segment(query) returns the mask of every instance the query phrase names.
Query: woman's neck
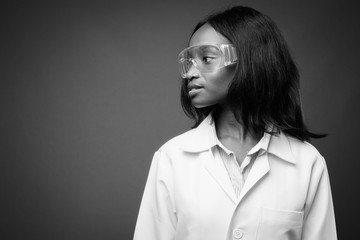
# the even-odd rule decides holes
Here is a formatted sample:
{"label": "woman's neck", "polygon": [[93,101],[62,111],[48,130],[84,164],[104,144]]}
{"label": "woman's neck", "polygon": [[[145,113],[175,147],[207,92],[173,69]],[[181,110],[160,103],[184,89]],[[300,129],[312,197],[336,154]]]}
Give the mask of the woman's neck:
{"label": "woman's neck", "polygon": [[251,131],[245,128],[243,124],[237,120],[234,114],[231,109],[227,106],[221,106],[216,110],[215,119],[214,118],[216,129],[217,135],[219,140],[224,139],[234,139],[240,142],[247,142],[247,144],[253,145],[252,143],[256,144],[260,140],[261,136],[260,134],[255,134]]}

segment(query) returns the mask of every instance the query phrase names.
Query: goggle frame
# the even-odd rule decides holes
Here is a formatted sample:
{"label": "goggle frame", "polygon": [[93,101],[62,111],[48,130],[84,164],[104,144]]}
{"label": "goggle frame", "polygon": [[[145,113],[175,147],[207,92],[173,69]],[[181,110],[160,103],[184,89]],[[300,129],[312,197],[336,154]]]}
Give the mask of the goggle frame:
{"label": "goggle frame", "polygon": [[[238,58],[237,57],[236,47],[232,44],[205,44],[203,45],[199,45],[193,46],[186,48],[179,53],[178,58],[178,62],[179,66],[180,74],[183,79],[187,78],[188,72],[191,68],[193,66],[194,66],[202,73],[210,73],[222,68],[236,63]],[[203,48],[207,46],[214,47],[215,47],[220,51],[221,55],[221,59],[219,63],[215,68],[208,70],[201,68],[194,58],[185,58],[186,54],[187,53],[195,48]]]}

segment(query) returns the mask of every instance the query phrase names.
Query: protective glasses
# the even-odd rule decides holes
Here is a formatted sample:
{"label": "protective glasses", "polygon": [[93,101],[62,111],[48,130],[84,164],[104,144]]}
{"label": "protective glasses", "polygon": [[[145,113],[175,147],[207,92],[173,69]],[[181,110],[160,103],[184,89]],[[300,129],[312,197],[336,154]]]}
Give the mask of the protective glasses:
{"label": "protective glasses", "polygon": [[229,65],[236,63],[237,59],[236,48],[231,44],[217,44],[215,45],[200,45],[187,48],[180,52],[178,59],[179,66],[180,72],[182,78],[186,78],[188,71],[194,66],[202,73],[207,73],[212,72]]}

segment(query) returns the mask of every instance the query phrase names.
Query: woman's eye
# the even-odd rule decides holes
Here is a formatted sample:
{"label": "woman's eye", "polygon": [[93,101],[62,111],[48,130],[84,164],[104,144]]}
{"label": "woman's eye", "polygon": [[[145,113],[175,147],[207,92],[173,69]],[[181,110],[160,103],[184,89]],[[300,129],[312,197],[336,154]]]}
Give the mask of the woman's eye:
{"label": "woman's eye", "polygon": [[207,56],[203,57],[202,61],[205,63],[207,63],[211,62],[214,58],[212,57]]}

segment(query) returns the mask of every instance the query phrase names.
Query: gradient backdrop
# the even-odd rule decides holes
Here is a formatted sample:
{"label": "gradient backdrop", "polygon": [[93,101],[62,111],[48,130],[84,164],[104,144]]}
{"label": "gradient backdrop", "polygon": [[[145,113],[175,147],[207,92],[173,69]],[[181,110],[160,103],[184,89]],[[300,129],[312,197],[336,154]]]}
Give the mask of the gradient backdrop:
{"label": "gradient backdrop", "polygon": [[287,41],[301,72],[301,90],[306,121],[312,130],[330,134],[327,138],[312,142],[327,159],[333,192],[339,239],[351,239],[357,232],[358,222],[353,219],[359,215],[359,123],[359,9],[347,1],[266,1],[166,0],[160,1],[48,1],[38,2],[30,1],[1,3],[0,10],[0,82],[0,239],[72,240],[79,239],[131,239],[143,190],[153,153],[168,139],[188,129],[191,123],[183,114],[179,101],[179,80],[177,66],[177,53],[185,47],[192,28],[202,18],[213,11],[233,4],[246,4],[268,14],[277,22]]}

